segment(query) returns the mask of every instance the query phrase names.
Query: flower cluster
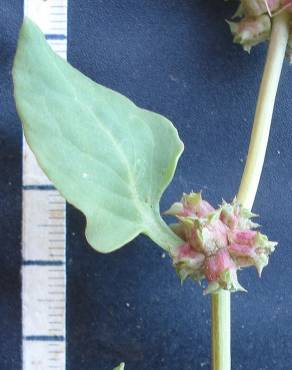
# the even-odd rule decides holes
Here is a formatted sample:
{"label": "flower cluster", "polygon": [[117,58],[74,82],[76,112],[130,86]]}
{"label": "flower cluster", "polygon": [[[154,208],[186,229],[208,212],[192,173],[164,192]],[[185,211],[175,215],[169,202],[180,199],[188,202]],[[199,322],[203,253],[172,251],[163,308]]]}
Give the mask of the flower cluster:
{"label": "flower cluster", "polygon": [[215,292],[221,288],[230,291],[245,291],[237,279],[237,270],[243,267],[254,265],[260,275],[263,269],[268,263],[269,256],[274,250],[277,243],[269,241],[266,236],[255,230],[259,225],[251,220],[255,215],[240,205],[236,199],[230,204],[225,202],[217,209],[213,208],[207,201],[203,200],[200,193],[183,194],[181,201],[173,204],[166,214],[176,216],[179,222],[170,226],[185,242],[170,252],[176,270],[182,281],[189,277],[198,281],[205,279],[209,282],[204,292],[208,293]]}
{"label": "flower cluster", "polygon": [[[261,42],[269,39],[271,30],[271,18],[276,14],[284,10],[292,13],[292,0],[241,0],[238,8],[233,17],[237,21],[228,22],[232,33],[234,37],[234,42],[241,44],[246,51],[250,52],[252,46],[256,45]],[[290,34],[287,50],[287,55],[291,63],[292,59],[292,33]]]}

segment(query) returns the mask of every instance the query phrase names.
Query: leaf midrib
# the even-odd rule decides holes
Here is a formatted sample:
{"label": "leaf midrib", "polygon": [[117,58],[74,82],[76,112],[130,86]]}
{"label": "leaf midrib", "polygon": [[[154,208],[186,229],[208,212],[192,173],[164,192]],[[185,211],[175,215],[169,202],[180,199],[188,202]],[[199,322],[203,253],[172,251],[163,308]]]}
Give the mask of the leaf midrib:
{"label": "leaf midrib", "polygon": [[136,182],[131,172],[131,168],[129,164],[128,160],[115,138],[110,131],[106,129],[98,118],[95,114],[92,108],[80,100],[76,94],[76,89],[74,85],[70,83],[70,81],[60,68],[57,62],[59,57],[53,53],[51,49],[47,46],[47,50],[53,58],[54,65],[59,72],[64,78],[68,85],[71,89],[76,100],[82,107],[85,106],[85,109],[93,116],[94,120],[98,122],[100,127],[106,134],[112,142],[115,148],[120,155],[122,161],[126,167],[130,186],[129,186],[133,201],[141,217],[141,219],[145,220],[145,210],[142,204],[150,206],[146,202],[141,200],[138,193],[137,188]]}

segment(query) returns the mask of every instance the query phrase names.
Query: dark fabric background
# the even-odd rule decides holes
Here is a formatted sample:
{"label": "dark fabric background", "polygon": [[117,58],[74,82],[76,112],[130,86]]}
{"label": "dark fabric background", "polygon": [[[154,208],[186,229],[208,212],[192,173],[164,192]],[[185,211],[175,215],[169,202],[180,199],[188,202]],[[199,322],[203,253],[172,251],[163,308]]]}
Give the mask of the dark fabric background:
{"label": "dark fabric background", "polygon": [[[185,145],[185,151],[179,163],[175,178],[162,200],[163,210],[185,192],[203,189],[205,197],[216,205],[222,199],[231,200],[237,191],[245,160],[258,88],[264,63],[266,47],[260,46],[253,50],[250,56],[232,43],[230,33],[224,19],[230,17],[234,9],[234,4],[211,0],[70,0],[69,7],[68,59],[71,63],[91,78],[128,96],[141,106],[162,113],[174,122]],[[142,236],[112,255],[99,255],[87,245],[83,234],[85,218],[77,211],[68,206],[68,291],[67,312],[68,370],[109,370],[123,359],[127,364],[127,370],[167,370],[210,369],[210,297],[203,297],[200,288],[189,281],[181,287],[167,257],[162,259],[162,251]],[[240,280],[249,293],[232,295],[232,370],[288,370],[292,368],[292,266],[291,223],[292,186],[291,119],[292,111],[291,90],[292,69],[285,63],[277,99],[267,156],[254,210],[261,215],[260,221],[263,231],[269,234],[271,240],[279,240],[279,245],[260,281],[252,268],[239,273]],[[22,0],[1,0],[0,9],[0,310],[0,370],[20,370],[21,364],[20,240],[21,226],[21,130],[12,99],[11,69],[18,31],[22,16]]]}

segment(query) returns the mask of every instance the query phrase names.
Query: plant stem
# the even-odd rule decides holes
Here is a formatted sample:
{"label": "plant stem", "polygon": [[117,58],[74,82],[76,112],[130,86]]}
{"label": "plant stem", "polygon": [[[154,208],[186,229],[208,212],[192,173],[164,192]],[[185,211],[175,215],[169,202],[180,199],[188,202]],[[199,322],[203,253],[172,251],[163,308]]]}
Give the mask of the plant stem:
{"label": "plant stem", "polygon": [[[282,12],[273,18],[271,37],[265,67],[259,93],[247,159],[238,194],[238,201],[246,208],[251,209],[255,198],[263,166],[269,135],[274,105],[277,90],[289,34],[289,16],[286,12]],[[230,308],[230,293],[226,291],[222,291],[212,295],[212,353],[213,361],[212,370],[231,370],[231,353],[230,349],[231,345]]]}
{"label": "plant stem", "polygon": [[231,344],[230,321],[230,292],[222,290],[218,293],[212,295],[212,370],[231,370],[231,353],[230,348]]}
{"label": "plant stem", "polygon": [[261,174],[265,156],[269,135],[275,99],[288,39],[289,31],[289,16],[285,11],[274,17],[270,42],[262,80],[259,93],[252,132],[247,159],[238,194],[238,201],[245,207],[251,209],[255,198]]}

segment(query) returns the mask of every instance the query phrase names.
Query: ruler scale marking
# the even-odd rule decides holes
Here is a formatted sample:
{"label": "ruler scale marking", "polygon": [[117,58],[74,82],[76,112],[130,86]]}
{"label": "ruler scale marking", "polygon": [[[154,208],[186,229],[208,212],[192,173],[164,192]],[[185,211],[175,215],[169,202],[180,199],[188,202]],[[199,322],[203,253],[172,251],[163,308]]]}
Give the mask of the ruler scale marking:
{"label": "ruler scale marking", "polygon": [[[42,370],[51,369],[66,370],[66,365],[66,303],[66,213],[65,202],[52,184],[39,167],[33,154],[24,139],[23,144],[23,190],[22,255],[22,327],[23,335],[22,346],[23,370]],[[67,0],[24,0],[24,14],[40,26],[48,42],[55,52],[65,59],[67,52]]]}

